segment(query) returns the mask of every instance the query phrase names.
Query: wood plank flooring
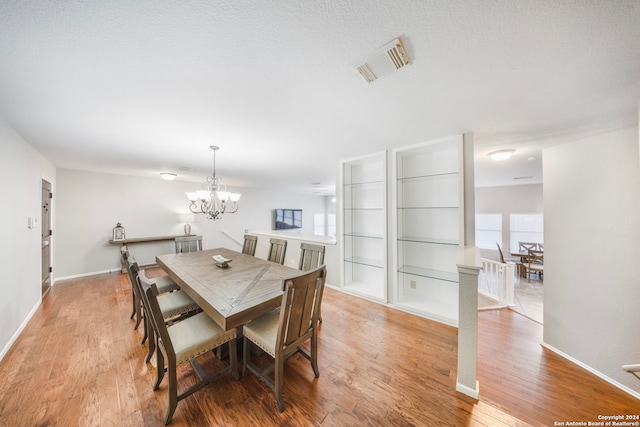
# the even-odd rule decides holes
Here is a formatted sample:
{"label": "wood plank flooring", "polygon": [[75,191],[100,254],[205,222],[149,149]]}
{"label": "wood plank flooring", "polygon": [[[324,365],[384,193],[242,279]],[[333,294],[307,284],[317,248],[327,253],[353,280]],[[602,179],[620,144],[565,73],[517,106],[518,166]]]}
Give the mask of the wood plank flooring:
{"label": "wood plank flooring", "polygon": [[[227,375],[179,403],[171,426],[378,426],[545,426],[568,421],[597,421],[597,415],[640,414],[640,402],[573,364],[540,347],[543,326],[509,310],[480,312],[478,377],[480,382],[480,402],[455,392],[457,346],[456,329],[328,289],[323,300],[323,322],[319,336],[319,378],[315,378],[307,360],[297,354],[285,364],[285,412],[279,414],[272,391],[251,374],[238,381]],[[142,330],[133,331],[128,276],[115,273],[57,283],[47,294],[36,314],[0,363],[0,426],[148,426],[163,425],[167,402],[166,378],[160,390],[153,392],[155,365],[144,363],[145,346],[141,345]],[[195,381],[188,364],[179,370],[180,389]],[[215,369],[221,362],[211,354],[200,357],[205,369]],[[160,274],[159,269],[151,269],[149,275]]]}

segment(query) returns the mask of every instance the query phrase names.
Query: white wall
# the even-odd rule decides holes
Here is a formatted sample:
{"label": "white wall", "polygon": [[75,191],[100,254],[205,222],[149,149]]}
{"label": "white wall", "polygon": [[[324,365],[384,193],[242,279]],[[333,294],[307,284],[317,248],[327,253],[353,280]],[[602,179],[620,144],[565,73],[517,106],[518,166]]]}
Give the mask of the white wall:
{"label": "white wall", "polygon": [[[126,228],[126,237],[164,236],[183,233],[183,225],[179,221],[180,213],[188,212],[188,200],[184,192],[200,188],[200,183],[165,181],[159,178],[148,178],[60,169],[58,175],[57,216],[56,225],[58,240],[54,270],[56,279],[119,269],[119,246],[109,244],[114,226],[119,222]],[[239,250],[245,230],[263,230],[272,228],[272,209],[277,208],[303,208],[303,233],[313,234],[313,213],[325,212],[326,197],[285,192],[269,189],[245,188],[229,188],[229,190],[242,193],[239,210],[234,214],[225,214],[222,220],[214,221],[208,220],[201,214],[196,216],[196,221],[192,226],[192,233],[203,235],[203,248],[226,247]],[[134,244],[129,248],[141,264],[153,263],[157,254],[174,252],[173,242]],[[223,231],[229,233],[233,238],[224,235]]]}
{"label": "white wall", "polygon": [[[507,186],[495,187],[483,187],[475,189],[475,209],[476,213],[502,213],[502,232],[503,240],[500,244],[505,254],[510,248],[510,214],[515,213],[543,213],[543,188],[542,184],[532,184],[528,185]],[[497,249],[489,251],[481,248],[482,256],[489,259],[499,260]]]}
{"label": "white wall", "polygon": [[324,263],[327,269],[326,284],[330,286],[340,286],[340,258],[339,247],[335,238],[306,235],[300,233],[292,233],[290,229],[285,231],[279,230],[275,231],[271,231],[257,231],[253,233],[258,237],[255,256],[260,258],[267,259],[270,248],[270,239],[274,237],[287,240],[286,256],[283,265],[297,269],[299,266],[301,251],[301,243],[308,243],[325,247]]}
{"label": "white wall", "polygon": [[45,159],[6,123],[0,119],[0,196],[3,204],[0,210],[0,234],[2,241],[0,248],[0,270],[4,274],[0,283],[0,347],[0,359],[4,355],[41,301],[41,228],[27,229],[27,218],[31,216],[39,218],[41,224],[41,184],[43,178],[53,183],[55,192],[56,171],[52,164]]}
{"label": "white wall", "polygon": [[640,381],[632,375],[621,370],[622,365],[640,363],[640,275],[638,268],[640,261],[640,164],[638,160],[638,128],[632,127],[544,150],[543,158],[544,183],[545,243],[544,341],[551,347],[639,395]]}

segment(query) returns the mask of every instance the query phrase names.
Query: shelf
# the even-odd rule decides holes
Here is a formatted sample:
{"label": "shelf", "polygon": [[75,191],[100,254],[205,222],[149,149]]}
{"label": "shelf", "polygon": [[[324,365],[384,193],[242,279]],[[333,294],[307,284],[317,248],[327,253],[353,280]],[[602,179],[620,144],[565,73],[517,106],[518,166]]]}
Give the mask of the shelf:
{"label": "shelf", "polygon": [[405,210],[427,210],[431,209],[432,210],[459,209],[459,206],[428,206],[406,207],[398,206],[398,210],[400,211]]}
{"label": "shelf", "polygon": [[374,234],[356,233],[344,233],[345,238],[346,237],[351,237],[369,239],[384,239],[383,235]]}
{"label": "shelf", "polygon": [[373,267],[378,268],[384,268],[385,264],[384,260],[375,259],[371,259],[359,257],[352,257],[344,260],[345,262]]}
{"label": "shelf", "polygon": [[346,183],[342,185],[345,187],[355,187],[359,186],[376,185],[384,185],[384,181],[380,180],[376,180],[372,181],[360,182],[350,183]]}
{"label": "shelf", "polygon": [[407,265],[403,265],[398,271],[399,273],[412,275],[417,276],[430,278],[453,283],[458,283],[458,273],[449,272],[430,269]]}
{"label": "shelf", "polygon": [[382,152],[342,162],[341,170],[342,192],[342,233],[341,288],[355,294],[385,302],[387,293],[386,272],[387,190],[387,152]]}
{"label": "shelf", "polygon": [[457,240],[447,239],[442,239],[429,237],[409,236],[399,236],[397,240],[403,242],[409,242],[424,243],[446,245],[453,245],[457,246],[461,243]]}
{"label": "shelf", "polygon": [[398,177],[397,180],[404,182],[410,181],[435,179],[444,178],[449,178],[458,177],[459,173],[460,172],[454,171],[448,172],[432,174],[416,175],[417,176]]}
{"label": "shelf", "polygon": [[129,238],[121,240],[109,240],[109,244],[119,244],[123,245],[135,243],[144,243],[151,242],[164,241],[175,240],[176,237],[195,236],[191,234],[180,234],[182,235],[159,236],[143,237],[133,238]]}
{"label": "shelf", "polygon": [[385,302],[385,289],[383,283],[373,286],[370,283],[352,282],[343,287],[343,290],[348,293],[364,298],[381,302]]}
{"label": "shelf", "polygon": [[434,301],[424,298],[418,298],[411,296],[413,297],[406,297],[398,301],[396,305],[398,308],[420,315],[438,322],[444,323],[456,327],[458,326],[458,308],[457,304],[445,304],[441,302]]}

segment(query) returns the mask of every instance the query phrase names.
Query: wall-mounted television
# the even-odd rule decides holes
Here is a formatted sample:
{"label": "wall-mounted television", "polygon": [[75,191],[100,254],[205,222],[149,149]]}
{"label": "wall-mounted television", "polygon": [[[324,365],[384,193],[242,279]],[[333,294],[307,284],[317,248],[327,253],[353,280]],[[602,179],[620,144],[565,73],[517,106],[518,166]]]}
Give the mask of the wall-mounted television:
{"label": "wall-mounted television", "polygon": [[274,230],[294,229],[302,228],[302,209],[274,209]]}

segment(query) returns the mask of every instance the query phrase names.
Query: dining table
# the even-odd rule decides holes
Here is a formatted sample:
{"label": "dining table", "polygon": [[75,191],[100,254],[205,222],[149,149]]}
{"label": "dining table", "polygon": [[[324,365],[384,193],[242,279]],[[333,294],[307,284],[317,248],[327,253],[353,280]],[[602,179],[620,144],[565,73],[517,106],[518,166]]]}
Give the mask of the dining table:
{"label": "dining table", "polygon": [[510,251],[510,255],[514,257],[519,257],[521,261],[522,266],[523,267],[519,268],[519,273],[520,277],[525,278],[526,276],[526,268],[524,268],[524,264],[528,262],[531,255],[528,251]]}
{"label": "dining table", "polygon": [[[283,279],[300,274],[299,270],[225,248],[217,248],[187,253],[174,253],[155,256],[157,263],[180,287],[185,292],[224,330],[230,330],[240,326],[280,306],[283,293],[282,287]],[[214,260],[213,256],[221,256],[229,260],[221,266]]]}
{"label": "dining table", "polygon": [[530,255],[529,255],[528,251],[510,251],[510,255],[514,257],[519,257],[521,260],[521,262],[526,262]]}

